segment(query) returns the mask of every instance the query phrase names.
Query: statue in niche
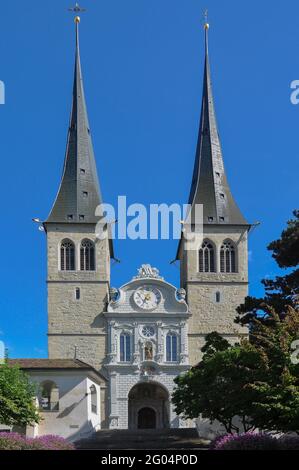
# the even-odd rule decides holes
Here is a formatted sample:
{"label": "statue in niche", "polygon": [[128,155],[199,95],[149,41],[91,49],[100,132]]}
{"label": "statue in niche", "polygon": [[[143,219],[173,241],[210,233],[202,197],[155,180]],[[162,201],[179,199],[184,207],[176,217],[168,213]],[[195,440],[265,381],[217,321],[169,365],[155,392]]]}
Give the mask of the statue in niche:
{"label": "statue in niche", "polygon": [[145,360],[153,360],[153,346],[151,342],[146,342],[145,345],[144,350],[144,354]]}

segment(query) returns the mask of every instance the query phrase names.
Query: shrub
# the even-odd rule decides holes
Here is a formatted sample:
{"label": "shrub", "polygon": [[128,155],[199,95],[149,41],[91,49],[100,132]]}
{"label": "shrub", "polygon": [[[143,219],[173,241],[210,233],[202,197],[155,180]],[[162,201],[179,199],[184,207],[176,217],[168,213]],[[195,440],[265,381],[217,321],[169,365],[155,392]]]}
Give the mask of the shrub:
{"label": "shrub", "polygon": [[248,432],[250,433],[236,434],[231,434],[225,435],[220,438],[219,437],[214,441],[212,443],[210,448],[216,450],[280,450],[279,444],[277,439],[268,434],[262,433],[257,434]]}
{"label": "shrub", "polygon": [[74,446],[63,438],[59,436],[53,435],[45,435],[35,439],[38,443],[42,445],[43,448],[50,450],[74,450]]}
{"label": "shrub", "polygon": [[0,450],[74,450],[74,446],[63,438],[59,436],[51,435],[47,435],[35,438],[27,438],[17,433],[8,433],[4,432],[0,434]]}
{"label": "shrub", "polygon": [[299,436],[283,435],[278,439],[278,443],[281,450],[299,450]]}
{"label": "shrub", "polygon": [[2,432],[4,433],[0,433],[0,450],[22,450],[24,449],[25,441],[24,437],[17,433],[12,433]]}

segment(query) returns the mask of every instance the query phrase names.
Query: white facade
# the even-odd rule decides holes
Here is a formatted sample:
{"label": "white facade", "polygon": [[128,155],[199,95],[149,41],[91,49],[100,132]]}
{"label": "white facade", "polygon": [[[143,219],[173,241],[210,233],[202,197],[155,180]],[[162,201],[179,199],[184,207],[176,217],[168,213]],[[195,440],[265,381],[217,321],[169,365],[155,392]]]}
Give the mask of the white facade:
{"label": "white facade", "polygon": [[[183,292],[163,280],[159,275],[157,270],[145,264],[139,271],[139,275],[117,291],[113,289],[112,298],[104,315],[107,319],[108,337],[108,355],[105,365],[109,378],[109,427],[122,429],[153,426],[148,420],[154,419],[155,428],[172,427],[184,427],[188,424],[177,417],[171,404],[171,396],[174,386],[174,378],[189,369],[188,336],[188,320],[190,316]],[[149,292],[148,297],[157,295],[157,304],[142,306],[138,299],[138,292]],[[143,420],[142,412],[146,413]]]}
{"label": "white facade", "polygon": [[[72,441],[89,436],[101,428],[101,387],[105,386],[102,380],[102,386],[95,374],[88,374],[82,371],[26,371],[30,376],[31,380],[38,386],[38,395],[36,398],[36,404],[40,410],[41,422],[32,426],[27,426],[26,433],[27,437],[33,437],[52,434],[57,435]],[[41,397],[42,389],[45,384],[49,384],[52,388],[51,395],[51,402],[45,403]]]}

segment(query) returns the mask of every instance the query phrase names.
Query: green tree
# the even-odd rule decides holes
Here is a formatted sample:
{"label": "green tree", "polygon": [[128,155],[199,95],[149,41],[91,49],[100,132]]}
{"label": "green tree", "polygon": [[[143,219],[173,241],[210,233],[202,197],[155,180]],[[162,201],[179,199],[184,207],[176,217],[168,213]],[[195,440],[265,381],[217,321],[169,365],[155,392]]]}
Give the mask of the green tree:
{"label": "green tree", "polygon": [[252,319],[264,312],[264,322],[272,321],[268,314],[273,308],[282,318],[286,314],[288,305],[298,309],[299,289],[299,209],[293,212],[294,218],[288,221],[286,229],[282,232],[281,236],[278,240],[271,242],[268,246],[268,250],[272,251],[272,256],[276,261],[280,268],[284,269],[297,268],[283,276],[278,276],[273,279],[264,279],[262,282],[265,288],[265,295],[262,299],[248,296],[243,304],[237,308],[237,314],[236,322],[238,323],[250,325]]}
{"label": "green tree", "polygon": [[34,396],[36,396],[36,387],[30,381],[28,376],[16,366],[10,367],[6,362],[0,365],[0,423],[10,426],[11,425],[24,426],[33,424],[39,422],[39,416],[33,400]]}
{"label": "green tree", "polygon": [[254,331],[252,339],[256,348],[263,359],[264,365],[264,369],[261,378],[248,384],[249,389],[255,392],[255,400],[252,404],[250,415],[255,425],[259,428],[265,430],[274,430],[284,432],[294,432],[299,433],[299,366],[294,359],[293,349],[292,345],[299,337],[299,316],[297,311],[293,307],[288,307],[286,316],[283,318],[271,308],[269,311],[269,315],[271,322],[267,324],[260,320],[254,319]]}
{"label": "green tree", "polygon": [[[250,405],[256,396],[256,391],[246,386],[258,377],[262,377],[261,372],[264,368],[263,359],[255,347],[245,340],[238,345],[232,346],[216,332],[207,336],[207,341],[201,352],[205,353],[201,362],[185,374],[175,378],[176,387],[172,397],[176,412],[186,418],[196,418],[200,416],[207,418],[211,421],[218,420],[229,433],[252,430],[254,425],[249,417]],[[235,416],[239,416],[240,424],[236,424]]]}
{"label": "green tree", "polygon": [[[186,418],[196,418],[200,416],[207,418],[211,421],[217,420],[221,422],[228,432],[238,432],[258,428],[262,430],[299,433],[299,364],[294,361],[293,344],[299,337],[299,314],[293,307],[288,307],[287,314],[283,319],[273,308],[268,307],[270,320],[267,324],[261,319],[253,318],[254,328],[250,339],[242,339],[239,344],[231,346],[215,332],[207,336],[207,342],[202,350],[204,354],[201,362],[185,374],[175,378],[176,387],[173,396],[173,402],[177,413]],[[236,415],[240,417],[241,428],[234,419]]]}

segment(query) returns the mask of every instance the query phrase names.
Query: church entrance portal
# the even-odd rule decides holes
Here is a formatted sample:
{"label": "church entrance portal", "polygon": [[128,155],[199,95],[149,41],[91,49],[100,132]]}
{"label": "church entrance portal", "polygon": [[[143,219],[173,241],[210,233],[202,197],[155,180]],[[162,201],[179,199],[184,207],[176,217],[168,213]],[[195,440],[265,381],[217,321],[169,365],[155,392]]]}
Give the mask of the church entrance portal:
{"label": "church entrance portal", "polygon": [[145,408],[141,408],[138,412],[138,429],[156,429],[156,412],[154,409],[147,407],[143,407]]}
{"label": "church entrance portal", "polygon": [[141,383],[134,386],[129,393],[128,407],[129,423],[129,429],[154,429],[169,428],[169,395],[166,389],[165,389],[160,385],[156,383]]}

